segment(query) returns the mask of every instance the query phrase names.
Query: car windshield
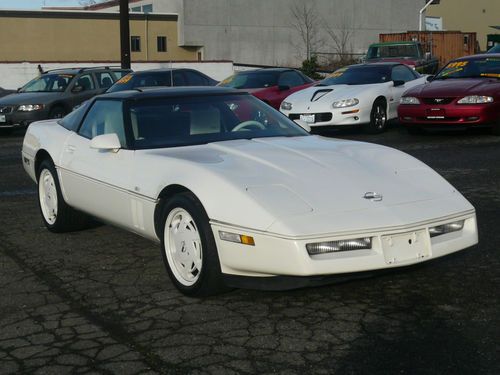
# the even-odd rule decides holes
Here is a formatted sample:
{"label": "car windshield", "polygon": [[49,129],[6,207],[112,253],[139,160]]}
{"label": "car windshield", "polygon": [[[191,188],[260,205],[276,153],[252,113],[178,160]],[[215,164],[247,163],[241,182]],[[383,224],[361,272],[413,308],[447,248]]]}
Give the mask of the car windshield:
{"label": "car windshield", "polygon": [[413,44],[394,45],[374,46],[370,47],[367,54],[367,59],[382,58],[408,57],[418,57],[418,50],[417,45]]}
{"label": "car windshield", "polygon": [[387,82],[391,80],[390,75],[390,69],[384,66],[366,65],[365,66],[341,68],[330,75],[319,83],[318,86],[325,86],[342,84],[351,85],[374,84]]}
{"label": "car windshield", "polygon": [[129,109],[133,140],[133,148],[138,149],[145,149],[184,146],[230,140],[272,137],[283,137],[308,136],[307,132],[283,115],[247,93],[240,95],[228,95],[196,96],[173,98],[144,99],[132,102]]}
{"label": "car windshield", "polygon": [[154,73],[148,73],[136,74],[132,73],[125,76],[120,79],[114,84],[106,91],[108,93],[134,89],[135,88],[144,87],[171,86],[171,76],[170,72],[156,72]]}
{"label": "car windshield", "polygon": [[463,78],[478,78],[483,77],[496,78],[500,78],[500,58],[496,57],[490,57],[492,58],[484,57],[486,58],[455,61],[451,62],[444,67],[435,77],[434,79]]}
{"label": "car windshield", "polygon": [[68,85],[74,77],[74,75],[68,74],[44,74],[34,79],[29,82],[18,91],[21,92],[61,92],[65,90]]}
{"label": "car windshield", "polygon": [[274,72],[249,72],[247,73],[240,73],[233,75],[226,79],[220,82],[218,86],[235,88],[238,89],[242,89],[263,88],[275,86],[277,85],[278,79],[279,74]]}

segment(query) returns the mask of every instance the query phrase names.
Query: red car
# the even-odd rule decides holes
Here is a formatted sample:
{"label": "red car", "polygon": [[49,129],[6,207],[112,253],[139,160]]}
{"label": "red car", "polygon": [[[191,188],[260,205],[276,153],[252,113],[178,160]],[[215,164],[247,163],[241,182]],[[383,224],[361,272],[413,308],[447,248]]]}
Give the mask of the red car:
{"label": "red car", "polygon": [[313,80],[297,70],[284,68],[267,68],[255,70],[239,72],[220,82],[218,86],[229,87],[241,89],[250,93],[278,110],[283,100],[294,92],[304,89],[316,83]]}
{"label": "red car", "polygon": [[406,126],[412,134],[423,128],[472,127],[486,126],[491,127],[494,134],[500,135],[500,54],[483,54],[463,57],[450,62],[427,84],[417,86],[405,92],[402,97],[398,109],[398,115],[400,122]]}

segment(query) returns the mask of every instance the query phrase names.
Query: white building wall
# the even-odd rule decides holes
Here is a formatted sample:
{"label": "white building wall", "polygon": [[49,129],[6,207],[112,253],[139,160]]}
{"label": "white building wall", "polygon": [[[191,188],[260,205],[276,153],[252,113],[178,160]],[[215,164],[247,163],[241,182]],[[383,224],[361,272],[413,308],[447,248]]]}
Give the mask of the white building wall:
{"label": "white building wall", "polygon": [[[144,0],[135,3],[131,3],[131,7],[153,4],[153,13],[177,13],[179,17],[179,44],[187,46],[201,46],[205,49],[203,59],[210,60],[228,59],[238,63],[265,65],[284,65],[297,66],[305,57],[305,47],[300,47],[299,37],[292,25],[295,21],[291,15],[290,9],[295,3],[303,1],[314,3],[321,18],[332,30],[347,27],[352,33],[351,41],[352,53],[365,53],[368,45],[378,41],[380,33],[399,32],[418,29],[418,11],[424,4],[425,0],[254,0]],[[333,52],[331,40],[322,27],[320,38],[325,41],[315,52]],[[110,9],[118,12],[118,6]]]}

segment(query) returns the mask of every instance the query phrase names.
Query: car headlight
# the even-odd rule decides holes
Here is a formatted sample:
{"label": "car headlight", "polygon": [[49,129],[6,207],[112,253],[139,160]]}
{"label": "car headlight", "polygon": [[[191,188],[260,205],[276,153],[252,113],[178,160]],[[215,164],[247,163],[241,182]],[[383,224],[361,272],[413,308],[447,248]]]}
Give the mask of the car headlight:
{"label": "car headlight", "polygon": [[471,95],[472,96],[468,96],[464,97],[457,102],[457,104],[480,104],[491,103],[495,100],[492,99],[494,98],[489,96]]}
{"label": "car headlight", "polygon": [[293,104],[285,101],[284,100],[281,104],[280,108],[284,110],[292,110],[293,105],[291,105]]}
{"label": "car headlight", "polygon": [[17,109],[17,111],[28,112],[35,111],[43,109],[44,106],[41,104],[27,104],[25,105],[20,105]]}
{"label": "car headlight", "polygon": [[434,237],[448,233],[462,230],[464,226],[464,219],[459,221],[445,224],[433,227],[430,227],[429,230],[430,237]]}
{"label": "car headlight", "polygon": [[418,98],[414,97],[407,96],[409,97],[401,97],[400,100],[400,104],[404,104],[415,105],[421,104]]}
{"label": "car headlight", "polygon": [[351,98],[353,99],[348,99],[337,101],[332,103],[332,107],[335,108],[341,108],[354,106],[358,104],[359,102],[360,101],[356,98]]}

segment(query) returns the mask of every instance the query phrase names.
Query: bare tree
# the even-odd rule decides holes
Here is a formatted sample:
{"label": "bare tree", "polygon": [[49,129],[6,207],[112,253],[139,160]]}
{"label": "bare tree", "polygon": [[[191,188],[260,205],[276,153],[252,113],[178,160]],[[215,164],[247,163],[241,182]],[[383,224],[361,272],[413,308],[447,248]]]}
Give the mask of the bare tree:
{"label": "bare tree", "polygon": [[292,21],[290,25],[298,32],[302,43],[306,50],[306,57],[308,61],[311,57],[312,53],[321,42],[319,35],[319,30],[321,26],[321,19],[316,9],[315,2],[299,0],[291,6],[291,15]]}
{"label": "bare tree", "polygon": [[338,56],[338,60],[342,63],[352,60],[351,56],[353,47],[352,46],[352,39],[354,36],[355,25],[348,21],[347,17],[343,16],[340,18],[341,22],[333,27],[324,20],[323,21],[324,28],[326,33],[329,37],[331,42],[331,47],[334,53]]}

